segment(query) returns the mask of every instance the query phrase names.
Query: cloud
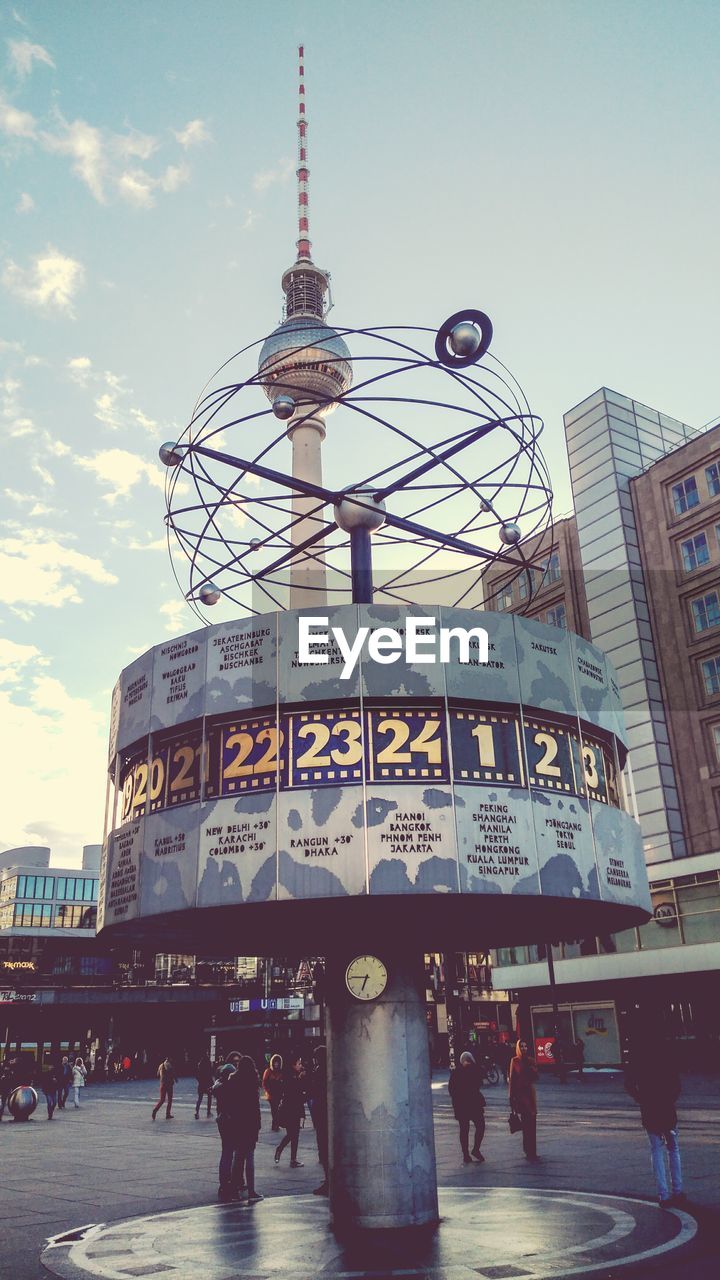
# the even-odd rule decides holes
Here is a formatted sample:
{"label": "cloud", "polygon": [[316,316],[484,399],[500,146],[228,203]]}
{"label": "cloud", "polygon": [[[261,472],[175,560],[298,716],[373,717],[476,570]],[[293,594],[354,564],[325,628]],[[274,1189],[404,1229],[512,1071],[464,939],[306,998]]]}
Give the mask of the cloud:
{"label": "cloud", "polygon": [[40,652],[35,645],[20,644],[0,636],[0,685],[4,684],[17,683],[21,678],[21,670],[26,664],[34,659],[40,659],[45,665],[48,660],[40,658]]}
{"label": "cloud", "polygon": [[145,415],[141,410],[133,408],[129,411],[137,422],[139,426],[153,434],[157,434],[160,430],[159,423]]}
{"label": "cloud", "polygon": [[35,138],[37,125],[35,118],[29,113],[16,108],[0,94],[0,129],[9,136],[23,138]]}
{"label": "cloud", "polygon": [[18,532],[17,536],[0,537],[0,600],[23,618],[31,617],[36,607],[59,608],[69,603],[80,603],[79,583],[83,578],[100,585],[114,585],[118,579],[107,570],[100,560],[62,544],[57,535],[45,537],[29,528]]}
{"label": "cloud", "polygon": [[286,157],[278,162],[275,168],[257,173],[253,179],[253,188],[260,193],[275,184],[286,182],[293,172],[295,166],[292,158]]}
{"label": "cloud", "polygon": [[109,449],[97,452],[93,457],[79,457],[74,461],[82,468],[94,474],[99,483],[109,488],[109,492],[102,495],[105,501],[113,505],[119,498],[128,496],[132,488],[144,478],[151,485],[164,491],[165,483],[165,473],[156,465],[148,462],[142,457],[129,451],[120,449]]}
{"label": "cloud", "polygon": [[86,356],[79,356],[68,359],[66,363],[66,368],[69,374],[70,378],[80,386],[85,387],[87,385],[92,365],[90,358]]}
{"label": "cloud", "polygon": [[11,260],[7,261],[3,270],[2,283],[8,291],[29,304],[45,310],[56,310],[72,314],[72,303],[84,280],[84,268],[80,262],[49,245],[45,251],[32,257],[30,267],[24,269]]}
{"label": "cloud", "polygon": [[168,633],[178,634],[188,625],[189,611],[185,600],[174,598],[165,602],[159,606],[159,612],[167,618],[166,629]]}
{"label": "cloud", "polygon": [[180,144],[185,149],[208,142],[212,140],[212,136],[208,130],[205,123],[202,119],[195,119],[188,122],[182,130],[174,131],[175,137]]}
{"label": "cloud", "polygon": [[10,52],[10,59],[14,70],[19,76],[24,77],[30,74],[35,62],[41,63],[55,69],[55,63],[46,49],[28,40],[17,41],[13,40],[7,40]]}
{"label": "cloud", "polygon": [[255,222],[260,218],[260,214],[250,209],[248,209],[245,217],[240,227],[241,232],[251,229]]}
{"label": "cloud", "polygon": [[76,697],[48,671],[48,659],[34,646],[0,641],[0,680],[9,675],[0,691],[0,719],[5,729],[0,738],[0,775],[3,779],[3,803],[0,812],[0,848],[31,844],[51,844],[58,866],[77,863],[82,845],[101,841],[106,782],[107,736],[107,716],[82,697]]}
{"label": "cloud", "polygon": [[100,130],[79,119],[70,123],[61,120],[62,133],[55,135],[45,132],[42,137],[43,144],[48,151],[69,156],[73,159],[72,169],[88,187],[97,201],[104,204],[106,198],[104,188],[107,172],[107,163]]}
{"label": "cloud", "polygon": [[139,208],[152,208],[155,203],[154,191],[161,190],[166,193],[172,193],[189,180],[190,172],[186,165],[168,166],[157,179],[143,169],[137,168],[123,172],[118,179],[118,189],[123,199]]}
{"label": "cloud", "polygon": [[31,195],[27,192],[23,192],[20,197],[15,207],[15,211],[20,214],[23,214],[31,212],[35,209],[35,203]]}
{"label": "cloud", "polygon": [[20,438],[34,433],[35,429],[32,419],[26,418],[17,418],[11,425],[9,432],[10,437],[15,438]]}

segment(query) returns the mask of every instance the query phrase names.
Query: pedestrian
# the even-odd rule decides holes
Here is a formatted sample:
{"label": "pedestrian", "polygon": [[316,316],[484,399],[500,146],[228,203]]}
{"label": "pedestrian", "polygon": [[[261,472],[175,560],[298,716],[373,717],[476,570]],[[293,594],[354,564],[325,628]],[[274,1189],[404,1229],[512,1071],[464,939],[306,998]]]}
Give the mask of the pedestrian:
{"label": "pedestrian", "polygon": [[[480,1088],[482,1077],[472,1052],[466,1051],[461,1054],[459,1066],[451,1072],[448,1087],[455,1117],[459,1125],[460,1142],[464,1163],[471,1164],[473,1156],[478,1163],[485,1162],[480,1150],[485,1131],[485,1119],[484,1110],[487,1102]],[[471,1121],[474,1125],[474,1140],[471,1152],[469,1148],[469,1133]]]}
{"label": "pedestrian", "polygon": [[40,1081],[40,1086],[45,1096],[47,1109],[47,1119],[52,1121],[54,1112],[58,1104],[58,1098],[61,1081],[61,1073],[58,1065],[51,1063],[42,1070]]}
{"label": "pedestrian", "polygon": [[176,1078],[171,1060],[168,1056],[160,1065],[157,1072],[157,1076],[160,1082],[160,1092],[159,1099],[152,1111],[152,1120],[155,1121],[157,1114],[165,1102],[166,1104],[166,1120],[174,1118],[171,1111],[173,1099],[174,1086],[176,1082]]}
{"label": "pedestrian", "polygon": [[262,1078],[262,1085],[266,1098],[270,1104],[272,1128],[272,1132],[278,1132],[280,1127],[277,1117],[283,1093],[283,1058],[278,1054],[273,1054]]}
{"label": "pedestrian", "polygon": [[3,1060],[0,1064],[0,1122],[4,1114],[5,1108],[8,1104],[9,1098],[13,1090],[13,1074],[10,1066],[8,1060]]}
{"label": "pedestrian", "polygon": [[678,1207],[686,1202],[683,1186],[676,1103],[681,1091],[680,1079],[670,1048],[655,1037],[639,1041],[632,1051],[630,1063],[625,1076],[625,1088],[640,1106],[641,1121],[648,1135],[651,1155],[651,1165],[657,1185],[660,1208]]}
{"label": "pedestrian", "polygon": [[127,1080],[131,1079],[132,1060],[128,1054],[125,1054],[122,1060],[122,1079]]}
{"label": "pedestrian", "polygon": [[585,1045],[583,1037],[578,1034],[576,1044],[576,1057],[578,1076],[581,1082],[585,1083],[584,1067],[585,1063]]}
{"label": "pedestrian", "polygon": [[206,1052],[197,1063],[195,1072],[198,1086],[197,1099],[195,1110],[195,1119],[199,1119],[199,1111],[204,1097],[207,1097],[207,1118],[211,1116],[212,1106],[213,1067],[208,1053]]}
{"label": "pedestrian", "polygon": [[218,1200],[223,1203],[240,1200],[246,1188],[249,1205],[264,1199],[255,1187],[254,1153],[261,1127],[258,1075],[252,1058],[234,1053],[221,1070],[220,1077],[213,1087],[218,1109],[217,1121],[221,1142]]}
{"label": "pedestrian", "polygon": [[59,1075],[58,1108],[64,1110],[72,1083],[72,1077],[73,1069],[69,1061],[69,1057],[65,1054],[61,1060]]}
{"label": "pedestrian", "polygon": [[509,1098],[511,1110],[519,1115],[522,1125],[524,1157],[533,1162],[539,1160],[536,1147],[537,1102],[535,1083],[538,1077],[538,1071],[534,1058],[529,1054],[527,1041],[521,1038],[517,1042],[515,1055],[510,1065],[509,1078]]}
{"label": "pedestrian", "polygon": [[302,1168],[304,1164],[297,1159],[300,1129],[305,1117],[305,1093],[306,1077],[302,1057],[298,1056],[292,1064],[291,1072],[285,1077],[283,1097],[278,1112],[278,1122],[287,1132],[276,1149],[274,1157],[275,1163],[279,1164],[282,1152],[289,1143],[291,1150],[290,1168]]}
{"label": "pedestrian", "polygon": [[319,1162],[323,1170],[323,1181],[312,1193],[316,1195],[329,1195],[328,1143],[328,1108],[327,1085],[327,1054],[325,1046],[320,1045],[315,1048],[313,1055],[313,1066],[310,1078],[308,1101],[311,1117],[315,1131]]}
{"label": "pedestrian", "polygon": [[85,1086],[87,1074],[87,1070],[84,1064],[82,1057],[78,1056],[72,1068],[71,1079],[74,1092],[74,1105],[75,1109],[79,1108],[80,1089]]}

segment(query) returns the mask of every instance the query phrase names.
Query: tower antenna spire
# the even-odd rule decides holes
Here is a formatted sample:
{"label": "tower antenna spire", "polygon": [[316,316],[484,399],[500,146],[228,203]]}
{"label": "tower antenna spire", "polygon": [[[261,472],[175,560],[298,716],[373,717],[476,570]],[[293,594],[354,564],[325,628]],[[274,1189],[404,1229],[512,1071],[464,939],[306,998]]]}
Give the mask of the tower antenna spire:
{"label": "tower antenna spire", "polygon": [[307,133],[308,123],[306,113],[304,66],[304,45],[298,46],[298,118],[297,122],[298,140],[297,181],[298,191],[298,238],[296,244],[297,255],[295,263],[282,276],[282,287],[286,297],[285,308],[285,319],[291,319],[300,316],[324,319],[327,309],[325,298],[329,288],[329,273],[314,264],[309,235],[309,198],[308,194],[309,172],[307,154]]}
{"label": "tower antenna spire", "polygon": [[297,128],[298,132],[298,161],[297,172],[298,194],[298,228],[297,253],[298,261],[304,260],[311,261],[311,243],[309,237],[309,203],[308,192],[309,172],[307,160],[307,123],[304,72],[304,45],[299,45],[298,50],[299,95]]}

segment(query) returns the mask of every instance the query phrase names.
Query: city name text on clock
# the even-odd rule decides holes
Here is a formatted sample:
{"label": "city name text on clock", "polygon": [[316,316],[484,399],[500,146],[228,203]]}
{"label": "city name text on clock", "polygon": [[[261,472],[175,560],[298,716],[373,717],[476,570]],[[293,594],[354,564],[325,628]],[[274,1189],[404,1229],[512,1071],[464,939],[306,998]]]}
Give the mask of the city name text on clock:
{"label": "city name text on clock", "polygon": [[403,652],[408,663],[427,664],[457,662],[464,664],[488,664],[488,632],[483,628],[437,627],[437,619],[427,616],[407,617],[402,631],[389,627],[360,627],[352,641],[347,639],[342,627],[329,627],[329,617],[306,617],[298,618],[299,634],[298,656],[301,663],[314,664],[328,664],[332,645],[339,650],[344,663],[340,678],[345,680],[351,677],[366,643],[369,660],[387,665],[398,660]]}

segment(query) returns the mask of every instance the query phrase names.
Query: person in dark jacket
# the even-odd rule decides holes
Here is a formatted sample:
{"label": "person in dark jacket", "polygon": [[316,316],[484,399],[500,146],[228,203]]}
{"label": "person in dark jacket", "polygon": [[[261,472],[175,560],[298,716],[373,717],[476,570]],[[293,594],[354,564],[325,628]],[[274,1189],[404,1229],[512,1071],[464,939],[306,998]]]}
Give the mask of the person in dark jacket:
{"label": "person in dark jacket", "polygon": [[54,1112],[58,1104],[58,1098],[61,1085],[61,1068],[51,1063],[44,1068],[40,1077],[40,1086],[45,1096],[47,1109],[47,1119],[52,1121]]}
{"label": "person in dark jacket", "polygon": [[275,1164],[279,1163],[283,1151],[289,1143],[291,1150],[290,1168],[302,1168],[304,1164],[297,1159],[300,1127],[305,1117],[306,1075],[302,1059],[299,1055],[292,1064],[291,1071],[286,1075],[283,1095],[278,1114],[278,1122],[287,1132],[275,1151]]}
{"label": "person in dark jacket", "polygon": [[212,1064],[209,1056],[206,1052],[198,1062],[196,1068],[196,1076],[198,1087],[197,1098],[195,1110],[195,1119],[199,1119],[199,1113],[203,1098],[207,1096],[207,1117],[211,1117],[212,1107],[212,1090],[214,1073]]}
{"label": "person in dark jacket", "polygon": [[[664,1208],[679,1206],[687,1201],[683,1191],[682,1169],[677,1128],[676,1103],[681,1091],[681,1082],[670,1048],[659,1041],[646,1038],[635,1045],[625,1077],[626,1090],[640,1106],[641,1121],[648,1135],[651,1153],[651,1165],[657,1184],[659,1205]],[[668,1181],[667,1159],[670,1177]]]}
{"label": "person in dark jacket", "polygon": [[527,1041],[519,1037],[515,1054],[510,1065],[509,1078],[509,1093],[510,1109],[519,1115],[522,1123],[523,1149],[527,1159],[534,1162],[538,1160],[536,1145],[537,1101],[535,1086],[538,1076],[538,1070],[534,1059],[529,1053]]}
{"label": "person in dark jacket", "polygon": [[283,1094],[284,1081],[283,1070],[283,1058],[278,1054],[273,1054],[262,1078],[262,1085],[266,1098],[270,1103],[272,1122],[272,1132],[279,1132],[280,1126],[277,1117]]}
{"label": "person in dark jacket", "polygon": [[224,1203],[241,1199],[243,1190],[247,1189],[249,1205],[256,1203],[264,1198],[256,1191],[254,1176],[254,1153],[261,1127],[258,1077],[254,1062],[248,1057],[234,1053],[222,1069],[213,1089],[218,1109],[217,1123],[222,1145],[220,1162],[218,1200]]}
{"label": "person in dark jacket", "polygon": [[327,1055],[325,1046],[316,1046],[313,1055],[313,1063],[308,1094],[308,1103],[315,1132],[319,1161],[322,1167],[324,1176],[322,1184],[313,1190],[314,1195],[329,1195],[328,1158],[328,1108],[327,1085]]}
{"label": "person in dark jacket", "polygon": [[69,1061],[69,1057],[65,1054],[61,1060],[59,1080],[58,1107],[64,1111],[72,1082],[72,1067]]}
{"label": "person in dark jacket", "polygon": [[[455,1117],[459,1125],[459,1134],[464,1163],[472,1163],[472,1156],[479,1162],[485,1161],[480,1149],[485,1131],[485,1118],[484,1113],[486,1102],[480,1088],[482,1076],[473,1056],[470,1051],[461,1053],[459,1066],[451,1072],[448,1087]],[[474,1125],[474,1141],[471,1152],[469,1148],[469,1133],[471,1121]]]}

